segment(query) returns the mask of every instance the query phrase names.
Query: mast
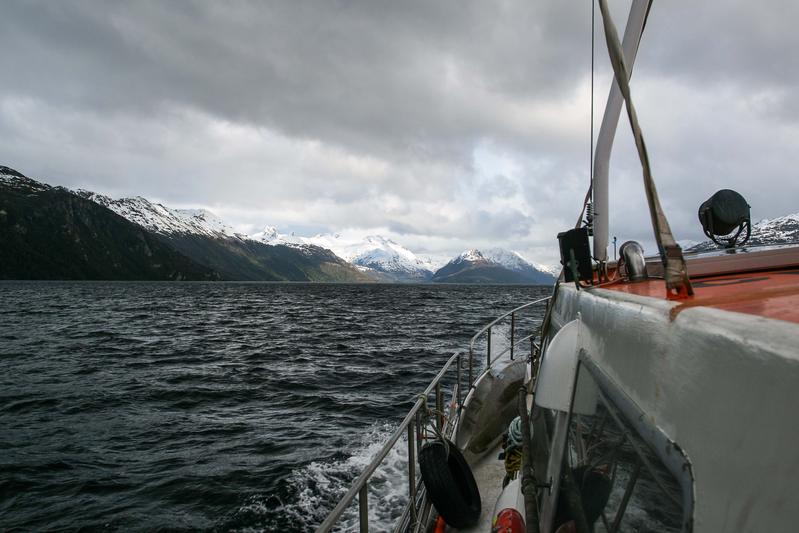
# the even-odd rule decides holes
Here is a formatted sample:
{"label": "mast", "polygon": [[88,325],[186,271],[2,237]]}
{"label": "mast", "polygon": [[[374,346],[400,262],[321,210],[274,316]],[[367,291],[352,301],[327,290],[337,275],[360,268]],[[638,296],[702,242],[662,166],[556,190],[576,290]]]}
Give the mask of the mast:
{"label": "mast", "polygon": [[[594,157],[593,184],[594,214],[594,245],[593,250],[594,258],[602,262],[607,262],[609,208],[609,162],[619,117],[624,100],[618,85],[614,79],[607,101],[597,141]],[[633,0],[625,30],[622,44],[625,62],[631,74],[651,2],[651,0]]]}

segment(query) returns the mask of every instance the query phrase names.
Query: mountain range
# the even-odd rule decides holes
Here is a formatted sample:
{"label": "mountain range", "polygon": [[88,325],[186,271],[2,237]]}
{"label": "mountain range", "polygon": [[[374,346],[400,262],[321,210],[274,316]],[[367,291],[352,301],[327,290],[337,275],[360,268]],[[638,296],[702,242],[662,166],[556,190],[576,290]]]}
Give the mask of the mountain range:
{"label": "mountain range", "polygon": [[[756,223],[752,224],[751,235],[745,246],[754,246],[799,243],[799,213],[795,213],[771,219],[763,219]],[[704,252],[719,249],[718,245],[709,240],[690,246],[686,251],[697,252]]]}
{"label": "mountain range", "polygon": [[253,235],[238,233],[209,211],[201,209],[173,209],[141,197],[115,199],[89,191],[55,187],[33,180],[10,168],[0,166],[0,279],[129,279],[295,281],[499,283],[553,283],[555,278],[551,271],[527,261],[515,252],[498,248],[482,251],[468,250],[437,270],[431,259],[418,256],[395,241],[379,235],[373,235],[360,239],[347,239],[338,234],[321,234],[310,237],[280,234],[273,226]]}
{"label": "mountain range", "polygon": [[371,281],[370,277],[328,250],[315,246],[306,246],[301,249],[285,246],[269,246],[234,232],[212,214],[202,210],[174,210],[140,197],[116,200],[87,191],[74,191],[37,182],[8,167],[0,167],[0,279],[154,279],[282,281]]}
{"label": "mountain range", "polygon": [[0,167],[0,279],[111,279],[134,280],[221,280],[219,273],[187,257],[161,241],[150,232],[94,202],[62,188],[53,187],[34,181],[7,167]]}
{"label": "mountain range", "polygon": [[362,239],[348,239],[338,234],[319,234],[312,237],[302,237],[280,234],[273,226],[269,226],[251,237],[257,240],[272,245],[282,244],[292,246],[315,245],[329,250],[354,265],[377,281],[398,282],[422,282],[431,280],[435,270],[432,261],[418,257],[413,252],[390,239],[377,235],[368,236]]}
{"label": "mountain range", "polygon": [[493,248],[483,251],[474,249],[466,251],[450,261],[435,273],[431,280],[435,282],[458,283],[510,283],[533,284],[553,284],[556,277],[555,273],[541,266],[537,267],[528,262],[517,253],[500,248]]}

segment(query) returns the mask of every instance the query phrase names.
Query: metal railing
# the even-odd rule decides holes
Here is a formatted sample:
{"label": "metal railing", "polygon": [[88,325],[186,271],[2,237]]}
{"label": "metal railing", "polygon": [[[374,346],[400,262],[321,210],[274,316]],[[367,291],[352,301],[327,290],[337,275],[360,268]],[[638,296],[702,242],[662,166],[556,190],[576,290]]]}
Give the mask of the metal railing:
{"label": "metal railing", "polygon": [[402,436],[407,433],[409,490],[409,502],[404,511],[400,521],[406,520],[409,514],[412,522],[418,523],[417,495],[420,488],[416,481],[416,458],[422,438],[421,408],[427,405],[427,399],[432,392],[435,396],[435,423],[439,431],[443,434],[453,429],[457,411],[450,413],[450,418],[445,421],[443,393],[441,383],[450,368],[455,364],[457,376],[453,396],[460,405],[461,393],[461,373],[463,352],[456,352],[450,357],[436,376],[415,402],[413,406],[396,430],[366,468],[356,479],[351,487],[338,504],[317,529],[316,533],[323,533],[331,530],[358,495],[360,532],[368,532],[368,481]]}
{"label": "metal railing", "polygon": [[540,332],[538,327],[528,335],[520,339],[516,340],[516,318],[520,311],[524,310],[542,303],[548,303],[551,299],[551,295],[528,303],[515,308],[501,315],[489,323],[476,333],[471,339],[469,347],[469,383],[472,384],[475,345],[479,338],[485,334],[487,336],[486,349],[486,369],[490,368],[492,363],[492,355],[491,351],[492,341],[492,328],[503,322],[509,317],[511,322],[510,327],[510,340],[509,345],[494,358],[495,361],[510,351],[510,360],[514,359],[516,346],[528,341],[530,342],[530,354],[531,358],[535,349],[535,338]]}
{"label": "metal railing", "polygon": [[[358,501],[359,532],[365,533],[369,531],[368,516],[368,494],[369,480],[403,435],[407,434],[408,470],[408,501],[393,531],[418,531],[427,521],[431,508],[430,502],[426,498],[422,479],[416,480],[416,461],[427,422],[422,422],[422,416],[427,415],[426,406],[430,394],[434,393],[435,409],[431,412],[435,414],[434,424],[439,433],[449,437],[457,424],[462,404],[462,373],[465,354],[459,350],[451,356],[425,390],[417,399],[397,429],[358,477],[330,514],[316,529],[316,533],[327,533],[334,527],[357,497]],[[474,384],[473,366],[475,342],[484,334],[488,333],[488,347],[485,371],[491,368],[491,329],[511,316],[511,341],[509,346],[495,357],[494,361],[509,351],[513,360],[515,347],[524,342],[530,341],[531,358],[535,349],[535,338],[539,332],[539,327],[523,338],[516,340],[516,316],[520,311],[551,300],[547,297],[520,306],[502,315],[485,326],[471,339],[468,356],[468,391]],[[451,400],[453,404],[445,416],[442,382],[454,364],[456,375]]]}

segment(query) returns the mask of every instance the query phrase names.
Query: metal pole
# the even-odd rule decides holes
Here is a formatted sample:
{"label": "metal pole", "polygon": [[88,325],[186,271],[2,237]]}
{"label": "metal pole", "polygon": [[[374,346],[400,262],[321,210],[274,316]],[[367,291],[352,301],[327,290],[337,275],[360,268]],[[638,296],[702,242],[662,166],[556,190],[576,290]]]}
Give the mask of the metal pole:
{"label": "metal pole", "polygon": [[491,363],[491,345],[492,331],[490,327],[489,327],[487,331],[487,368],[490,367]]}
{"label": "metal pole", "polygon": [[438,413],[436,417],[437,423],[437,427],[439,432],[443,432],[443,397],[440,382],[437,382],[435,388],[435,393],[436,409]]}
{"label": "metal pole", "polygon": [[536,480],[532,463],[532,437],[530,433],[530,416],[527,411],[526,400],[526,391],[524,387],[520,387],[517,405],[518,413],[521,420],[522,444],[522,460],[521,471],[519,475],[521,479],[521,491],[523,495],[525,510],[525,519],[527,523],[526,531],[530,533],[538,533],[539,529],[539,520],[536,493]]}
{"label": "metal pole", "polygon": [[515,316],[515,312],[511,314],[511,333],[510,331],[511,336],[510,359],[513,360],[514,358],[515,332],[515,325],[516,321]]}
{"label": "metal pole", "polygon": [[537,372],[536,368],[535,347],[534,343],[535,337],[533,334],[530,339],[530,374],[532,382],[531,387],[536,381],[536,377]]}
{"label": "metal pole", "polygon": [[407,428],[408,436],[408,463],[409,485],[410,513],[412,522],[415,523],[417,519],[416,502],[416,482],[415,465],[416,461],[415,456],[414,431],[413,424],[409,423]]}
{"label": "metal pole", "polygon": [[418,410],[415,417],[416,441],[416,451],[418,456],[421,448],[423,437],[422,439],[421,420],[420,422],[421,416]]}
{"label": "metal pole", "polygon": [[368,533],[368,483],[364,483],[362,487],[359,492],[359,503],[360,531],[362,533]]}
{"label": "metal pole", "polygon": [[471,346],[470,345],[469,354],[469,361],[468,384],[471,389],[472,383],[473,377],[473,351]]}
{"label": "metal pole", "polygon": [[609,533],[614,533],[619,530],[620,525],[639,475],[642,468],[641,462],[637,461],[635,470],[633,472],[629,480],[614,520]]}
{"label": "metal pole", "polygon": [[[593,173],[594,220],[593,257],[606,263],[609,232],[609,191],[608,178],[611,153],[616,131],[624,100],[618,84],[614,82],[611,87],[595,147]],[[622,44],[625,64],[631,77],[635,59],[649,8],[649,0],[633,0],[625,30]]]}
{"label": "metal pole", "polygon": [[458,355],[457,360],[457,378],[456,376],[457,382],[456,386],[457,388],[457,406],[459,411],[461,407],[461,357],[462,356]]}

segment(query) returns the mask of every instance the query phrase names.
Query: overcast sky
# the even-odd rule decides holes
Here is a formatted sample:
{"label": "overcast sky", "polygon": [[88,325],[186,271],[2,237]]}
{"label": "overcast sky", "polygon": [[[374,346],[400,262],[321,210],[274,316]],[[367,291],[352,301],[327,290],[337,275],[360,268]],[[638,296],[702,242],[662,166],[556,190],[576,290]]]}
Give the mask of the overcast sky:
{"label": "overcast sky", "polygon": [[[483,1],[210,1],[199,2],[3,1],[0,10],[0,163],[51,184],[85,188],[114,196],[142,195],[174,207],[207,207],[242,232],[258,232],[265,224],[306,235],[322,232],[386,235],[422,255],[445,257],[472,247],[505,246],[543,264],[557,263],[555,234],[574,224],[589,181],[591,2],[555,0]],[[631,86],[662,202],[678,240],[701,239],[696,207],[719,188],[735,188],[749,200],[755,220],[799,211],[799,30],[799,2],[655,0],[642,42]],[[623,116],[611,164],[611,233],[621,240],[638,239],[654,252],[640,170],[628,124]],[[595,96],[597,126],[612,78],[597,9]],[[610,2],[622,32],[630,1]]]}

